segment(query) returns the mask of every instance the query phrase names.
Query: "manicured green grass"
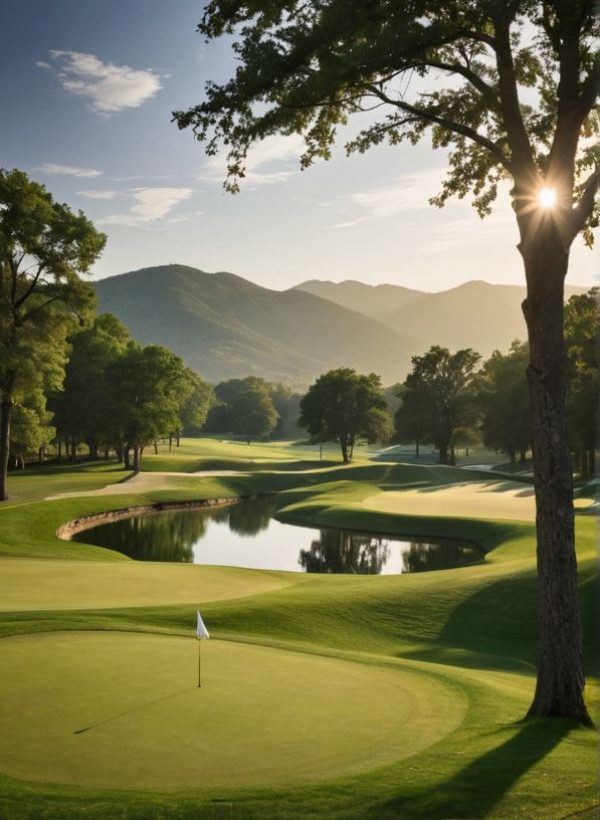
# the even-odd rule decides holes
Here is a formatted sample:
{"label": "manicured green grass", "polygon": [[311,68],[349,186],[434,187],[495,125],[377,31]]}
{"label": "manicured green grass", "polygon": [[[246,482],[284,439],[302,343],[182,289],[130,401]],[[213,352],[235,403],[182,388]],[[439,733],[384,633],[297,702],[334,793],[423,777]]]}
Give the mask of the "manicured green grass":
{"label": "manicured green grass", "polygon": [[[247,476],[168,476],[147,484],[132,482],[125,495],[92,495],[44,502],[56,490],[51,474],[29,477],[28,503],[0,509],[0,635],[0,655],[14,672],[0,682],[1,723],[9,729],[0,744],[0,816],[10,818],[285,818],[561,818],[580,813],[583,818],[597,806],[597,734],[560,720],[520,722],[532,697],[536,638],[534,537],[532,521],[510,519],[510,493],[503,497],[506,515],[495,520],[477,516],[475,486],[484,480],[481,471],[370,462],[314,464],[299,448],[263,445]],[[476,540],[487,552],[485,561],[472,567],[404,576],[313,576],[208,567],[139,564],[109,550],[54,539],[55,527],[74,516],[162,499],[228,496],[278,490],[279,516],[301,523],[425,537],[439,535]],[[579,515],[577,530],[589,704],[598,713],[595,520],[591,515]],[[212,458],[220,469],[240,469],[245,445],[188,439],[179,454],[151,456],[147,466],[187,473],[205,469]],[[193,690],[197,642],[193,639],[196,607],[200,606],[214,640],[203,645],[207,690]],[[62,474],[61,492],[94,490],[102,486],[102,464],[78,482],[78,469]],[[473,514],[453,515],[452,495],[464,482],[473,482]],[[396,500],[415,491],[431,500],[430,517],[417,516]],[[208,715],[198,709],[197,694],[212,698]],[[99,727],[76,736],[73,731],[100,722]],[[183,695],[159,699],[188,686]]]}

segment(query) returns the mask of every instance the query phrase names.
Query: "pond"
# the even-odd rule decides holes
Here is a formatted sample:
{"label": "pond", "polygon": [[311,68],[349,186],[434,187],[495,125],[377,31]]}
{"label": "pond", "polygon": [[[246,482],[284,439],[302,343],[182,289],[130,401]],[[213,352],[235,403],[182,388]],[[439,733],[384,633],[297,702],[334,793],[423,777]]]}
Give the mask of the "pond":
{"label": "pond", "polygon": [[110,548],[137,560],[179,562],[273,570],[303,571],[314,573],[394,574],[451,568],[478,562],[484,555],[473,543],[450,540],[419,542],[392,537],[332,529],[315,529],[278,522],[274,517],[276,501],[274,495],[242,500],[227,506],[174,511],[128,518],[97,526],[73,536],[73,540]]}

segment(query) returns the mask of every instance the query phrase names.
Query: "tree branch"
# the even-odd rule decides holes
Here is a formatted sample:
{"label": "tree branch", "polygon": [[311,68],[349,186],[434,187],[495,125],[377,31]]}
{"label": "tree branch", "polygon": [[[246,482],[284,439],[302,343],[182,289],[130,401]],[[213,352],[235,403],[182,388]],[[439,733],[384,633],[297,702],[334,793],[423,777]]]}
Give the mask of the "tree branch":
{"label": "tree branch", "polygon": [[586,222],[592,214],[594,208],[596,195],[600,187],[600,167],[597,167],[590,175],[584,184],[582,189],[582,193],[577,206],[572,211],[570,222],[571,241],[575,238],[580,231],[584,228]]}
{"label": "tree branch", "polygon": [[373,93],[388,103],[410,114],[419,119],[434,123],[463,136],[478,144],[491,152],[500,164],[512,173],[512,166],[510,161],[496,143],[478,132],[474,129],[461,123],[457,123],[442,116],[429,109],[422,109],[400,100],[395,100],[389,97],[380,89],[374,86],[370,88]]}

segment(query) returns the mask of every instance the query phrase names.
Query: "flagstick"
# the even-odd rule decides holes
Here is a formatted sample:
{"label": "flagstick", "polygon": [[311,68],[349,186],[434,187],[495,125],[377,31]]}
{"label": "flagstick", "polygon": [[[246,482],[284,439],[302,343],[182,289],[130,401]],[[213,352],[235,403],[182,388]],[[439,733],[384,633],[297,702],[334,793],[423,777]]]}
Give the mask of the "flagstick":
{"label": "flagstick", "polygon": [[202,641],[198,639],[198,688],[201,688],[201,645]]}

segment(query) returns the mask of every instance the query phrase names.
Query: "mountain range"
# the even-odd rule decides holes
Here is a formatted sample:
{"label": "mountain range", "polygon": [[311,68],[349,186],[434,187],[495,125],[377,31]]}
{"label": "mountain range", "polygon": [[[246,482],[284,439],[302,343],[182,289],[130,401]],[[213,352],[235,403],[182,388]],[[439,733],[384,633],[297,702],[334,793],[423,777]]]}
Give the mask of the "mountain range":
{"label": "mountain range", "polygon": [[[473,281],[447,291],[434,294],[393,285],[370,286],[353,280],[339,283],[311,280],[285,291],[270,290],[228,272],[209,273],[187,266],[173,264],[143,269],[103,279],[95,283],[99,311],[115,313],[139,343],[162,344],[181,356],[187,364],[211,382],[253,374],[304,389],[317,375],[335,367],[348,366],[363,372],[377,371],[386,385],[403,379],[410,367],[410,356],[423,352],[434,343],[452,348],[472,347],[486,357],[494,348],[507,349],[514,338],[525,338],[525,329],[520,306],[525,294],[524,288]],[[571,288],[569,292],[582,292],[586,288]]]}

